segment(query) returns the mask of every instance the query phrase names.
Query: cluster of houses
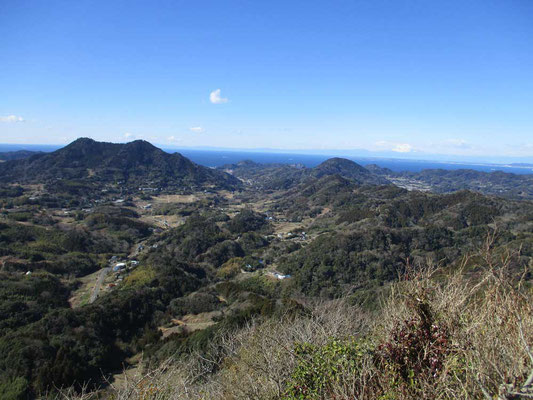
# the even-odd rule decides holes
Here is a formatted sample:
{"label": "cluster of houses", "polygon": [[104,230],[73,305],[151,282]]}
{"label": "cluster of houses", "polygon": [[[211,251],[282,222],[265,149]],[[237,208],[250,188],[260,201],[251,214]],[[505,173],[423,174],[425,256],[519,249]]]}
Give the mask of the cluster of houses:
{"label": "cluster of houses", "polygon": [[306,232],[303,231],[298,233],[291,232],[285,233],[287,234],[281,233],[276,234],[278,235],[270,235],[270,238],[276,238],[284,240],[282,239],[293,239],[297,241],[306,241],[308,238]]}
{"label": "cluster of houses", "polygon": [[278,217],[280,218],[270,215],[267,211],[267,215],[265,219],[270,222],[296,222],[285,217]]}
{"label": "cluster of houses", "polygon": [[[119,282],[123,281],[125,272],[130,271],[139,265],[139,261],[135,260],[122,261],[118,261],[118,256],[114,256],[109,259],[109,263],[112,269],[112,271],[115,275],[115,282]],[[111,282],[107,287],[111,288],[117,285]]]}
{"label": "cluster of houses", "polygon": [[276,271],[275,271],[267,273],[269,274],[269,275],[274,277],[279,280],[283,280],[286,279],[291,278],[291,275],[287,274],[287,275],[282,274]]}
{"label": "cluster of houses", "polygon": [[258,265],[246,264],[242,270],[241,268],[241,272],[245,273],[248,272],[252,272],[258,269],[258,268],[262,268],[265,267],[265,262],[263,259],[259,259],[258,261]]}

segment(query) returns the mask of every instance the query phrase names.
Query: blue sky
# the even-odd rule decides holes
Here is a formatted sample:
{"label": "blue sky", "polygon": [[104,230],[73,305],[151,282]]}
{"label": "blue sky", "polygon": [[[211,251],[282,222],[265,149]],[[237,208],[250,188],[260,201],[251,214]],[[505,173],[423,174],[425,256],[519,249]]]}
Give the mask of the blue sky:
{"label": "blue sky", "polygon": [[166,146],[298,149],[361,149],[412,157],[436,154],[471,157],[515,156],[533,160],[533,0],[417,1],[413,0],[287,1],[55,1],[1,0],[0,11],[0,143],[66,143],[82,135],[108,141],[143,139]]}

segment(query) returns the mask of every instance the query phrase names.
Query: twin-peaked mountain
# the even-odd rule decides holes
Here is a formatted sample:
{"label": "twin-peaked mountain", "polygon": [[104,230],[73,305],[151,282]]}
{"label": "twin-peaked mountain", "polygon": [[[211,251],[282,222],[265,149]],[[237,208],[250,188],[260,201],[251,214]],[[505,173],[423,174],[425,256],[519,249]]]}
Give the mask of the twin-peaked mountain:
{"label": "twin-peaked mountain", "polygon": [[228,174],[196,164],[178,153],[167,153],[145,141],[139,140],[124,144],[120,144],[101,142],[86,138],[81,138],[54,152],[34,155],[25,159],[9,161],[0,164],[0,181],[6,182],[35,183],[45,183],[56,180],[84,180],[105,183],[114,182],[129,186],[178,187],[209,187],[235,189],[241,187],[241,182],[236,178]]}

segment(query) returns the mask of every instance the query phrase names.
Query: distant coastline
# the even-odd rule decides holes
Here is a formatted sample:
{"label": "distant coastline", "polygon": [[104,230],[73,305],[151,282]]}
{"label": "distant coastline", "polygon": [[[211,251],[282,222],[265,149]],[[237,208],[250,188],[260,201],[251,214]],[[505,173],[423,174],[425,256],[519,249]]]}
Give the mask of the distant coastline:
{"label": "distant coastline", "polygon": [[[388,168],[396,172],[405,171],[419,172],[426,169],[443,169],[447,170],[468,169],[485,172],[499,171],[517,174],[533,174],[533,163],[498,163],[466,162],[431,160],[422,160],[381,157],[360,157],[337,154],[334,150],[329,154],[310,154],[268,151],[204,149],[172,148],[165,146],[160,147],[168,153],[178,152],[197,163],[209,167],[219,167],[225,164],[230,164],[245,160],[250,160],[260,163],[302,164],[308,167],[314,167],[331,157],[340,156],[350,159],[362,165],[375,164],[383,168]],[[59,145],[15,144],[0,144],[0,152],[24,150],[51,152],[64,146]]]}

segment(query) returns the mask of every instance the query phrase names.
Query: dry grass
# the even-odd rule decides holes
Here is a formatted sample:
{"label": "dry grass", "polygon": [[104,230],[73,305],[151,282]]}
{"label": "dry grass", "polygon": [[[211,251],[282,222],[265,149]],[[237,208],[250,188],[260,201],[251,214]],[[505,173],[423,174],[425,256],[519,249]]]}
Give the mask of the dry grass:
{"label": "dry grass", "polygon": [[[533,363],[530,347],[533,342],[533,297],[530,290],[524,289],[521,283],[511,285],[508,269],[504,266],[488,268],[478,279],[466,278],[462,270],[446,278],[444,285],[436,277],[439,271],[428,269],[412,279],[398,283],[382,311],[381,320],[374,334],[378,342],[384,343],[390,340],[391,333],[417,315],[416,308],[423,303],[430,307],[434,325],[446,333],[447,346],[441,370],[435,375],[423,374],[417,377],[417,384],[410,388],[404,387],[392,388],[393,398],[457,399],[461,398],[510,399],[522,392],[531,390]],[[379,374],[379,387],[386,388],[391,378],[390,373]],[[436,344],[428,343],[428,347]],[[400,389],[396,394],[394,389]]]}

